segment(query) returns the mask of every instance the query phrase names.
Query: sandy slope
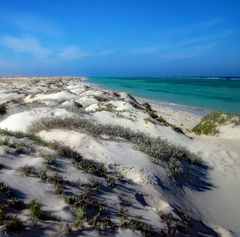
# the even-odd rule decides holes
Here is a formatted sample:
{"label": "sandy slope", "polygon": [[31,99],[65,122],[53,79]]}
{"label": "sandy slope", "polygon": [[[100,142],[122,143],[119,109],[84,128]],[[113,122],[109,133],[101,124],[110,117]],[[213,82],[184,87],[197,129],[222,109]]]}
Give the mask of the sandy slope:
{"label": "sandy slope", "polygon": [[[12,104],[9,110],[9,116],[0,122],[0,128],[16,131],[27,131],[31,123],[45,117],[74,117],[79,116],[100,124],[106,124],[119,125],[147,133],[155,137],[166,139],[172,143],[184,146],[202,158],[208,167],[193,171],[193,178],[185,185],[180,187],[170,183],[166,177],[164,169],[160,166],[153,164],[147,155],[135,149],[134,145],[124,142],[112,141],[107,138],[97,138],[91,135],[80,131],[55,129],[47,131],[42,131],[38,134],[47,141],[56,140],[71,147],[80,152],[85,158],[103,163],[116,171],[120,172],[129,180],[133,182],[128,188],[134,189],[133,193],[127,193],[127,198],[131,200],[137,208],[129,209],[136,215],[143,215],[149,224],[153,225],[156,230],[160,229],[162,225],[157,214],[158,210],[166,210],[174,212],[174,206],[183,206],[190,212],[194,218],[202,221],[223,236],[231,236],[231,232],[236,236],[240,236],[240,226],[238,220],[240,216],[240,207],[239,203],[240,197],[239,185],[240,179],[240,151],[239,144],[240,140],[239,127],[229,128],[224,128],[221,132],[219,137],[197,136],[188,131],[200,121],[200,117],[184,111],[175,111],[171,108],[158,105],[151,105],[158,114],[169,122],[182,128],[188,136],[174,131],[171,127],[157,125],[145,120],[150,117],[146,112],[135,107],[133,99],[125,93],[115,94],[109,90],[93,89],[89,88],[89,84],[75,79],[65,79],[52,84],[50,79],[37,81],[38,79],[23,81],[27,84],[21,88],[22,92],[18,96],[12,91],[18,87],[18,80],[14,80],[14,84],[4,80],[1,85],[5,87],[0,94],[1,98],[5,100],[18,99],[22,100]],[[26,202],[36,198],[41,200],[49,211],[53,212],[64,220],[72,220],[73,210],[62,201],[59,197],[52,193],[54,189],[51,185],[44,185],[35,178],[20,176],[16,169],[19,165],[30,164],[36,166],[42,166],[43,160],[39,157],[23,156],[19,159],[15,159],[14,155],[7,155],[5,148],[1,150],[1,161],[4,158],[9,169],[1,171],[0,176],[3,181],[26,194]],[[63,176],[75,182],[80,179],[87,183],[88,178],[69,165],[68,160],[60,160],[65,168],[61,170]],[[121,189],[117,189],[115,193],[109,193],[107,198],[110,206],[116,205],[116,193],[121,194]],[[145,193],[146,206],[138,202],[132,195],[138,192]],[[119,230],[115,236],[136,236],[134,232],[127,230]],[[28,111],[21,110],[16,111],[21,101]],[[96,236],[95,232],[88,232],[88,236]],[[31,85],[31,91],[23,91]],[[204,233],[214,236],[209,230]]]}

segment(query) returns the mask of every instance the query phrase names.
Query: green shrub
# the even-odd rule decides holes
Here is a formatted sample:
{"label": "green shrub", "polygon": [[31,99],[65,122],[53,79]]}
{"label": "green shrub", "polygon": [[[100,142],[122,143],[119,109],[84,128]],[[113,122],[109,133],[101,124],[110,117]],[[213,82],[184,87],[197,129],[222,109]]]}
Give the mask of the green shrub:
{"label": "green shrub", "polygon": [[226,113],[220,112],[211,112],[205,116],[201,119],[200,123],[193,128],[192,131],[198,135],[204,134],[205,135],[215,135],[219,133],[219,128],[217,128],[221,125],[226,125],[232,123],[236,125],[238,125],[240,122],[240,116]]}
{"label": "green shrub", "polygon": [[65,203],[72,205],[76,204],[79,199],[79,197],[80,196],[76,195],[71,196],[63,195],[63,200],[64,198]]}
{"label": "green shrub", "polygon": [[43,215],[43,213],[41,209],[42,205],[34,200],[34,201],[31,202],[30,207],[30,214],[33,219],[42,219]]}
{"label": "green shrub", "polygon": [[77,219],[84,219],[86,216],[86,208],[84,207],[80,207],[75,210],[75,214]]}
{"label": "green shrub", "polygon": [[122,229],[123,228],[135,230],[141,231],[142,233],[147,234],[149,233],[151,228],[149,227],[151,226],[146,223],[138,220],[130,219],[132,220],[123,220],[121,224]]}
{"label": "green shrub", "polygon": [[78,207],[80,208],[76,208],[75,211],[75,215],[76,217],[73,223],[74,227],[78,229],[82,229],[84,224],[84,220],[86,217],[86,211],[85,207]]}
{"label": "green shrub", "polygon": [[42,204],[41,204],[35,200],[33,200],[30,204],[30,215],[32,219],[37,220],[35,219],[44,220],[57,220],[59,219],[55,216],[54,216],[47,212],[42,210]]}
{"label": "green shrub", "polygon": [[108,111],[109,112],[115,112],[116,106],[112,105],[114,104],[106,103],[100,103],[99,102],[98,107],[95,111],[96,112]]}
{"label": "green shrub", "polygon": [[75,228],[79,230],[83,229],[84,225],[84,221],[81,219],[75,219],[73,222],[74,229]]}
{"label": "green shrub", "polygon": [[37,175],[40,179],[42,182],[47,183],[45,182],[49,181],[49,176],[48,176],[46,171],[43,169],[41,169],[37,174]]}
{"label": "green shrub", "polygon": [[21,167],[20,168],[19,166],[18,171],[24,175],[24,176],[28,176],[32,174],[33,170],[33,167],[26,165]]}

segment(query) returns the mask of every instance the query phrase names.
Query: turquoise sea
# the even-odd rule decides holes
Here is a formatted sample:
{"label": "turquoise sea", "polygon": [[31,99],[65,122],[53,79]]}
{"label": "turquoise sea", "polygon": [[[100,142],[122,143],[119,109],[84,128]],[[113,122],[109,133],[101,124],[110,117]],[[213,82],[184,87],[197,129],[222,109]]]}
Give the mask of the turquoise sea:
{"label": "turquoise sea", "polygon": [[165,102],[196,107],[209,110],[218,110],[227,112],[240,113],[240,78],[230,78],[194,77],[89,77],[88,82],[97,84],[102,87],[118,91],[125,91],[135,96],[136,96],[157,101]]}

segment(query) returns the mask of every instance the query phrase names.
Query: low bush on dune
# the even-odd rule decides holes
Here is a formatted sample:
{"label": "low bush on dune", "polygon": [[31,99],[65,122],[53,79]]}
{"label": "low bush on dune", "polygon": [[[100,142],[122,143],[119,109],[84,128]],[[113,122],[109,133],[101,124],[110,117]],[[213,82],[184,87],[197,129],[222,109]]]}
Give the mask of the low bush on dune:
{"label": "low bush on dune", "polygon": [[44,215],[41,209],[42,205],[39,203],[35,201],[32,201],[30,205],[30,214],[33,219],[42,219]]}
{"label": "low bush on dune", "polygon": [[174,145],[158,137],[158,138],[151,137],[151,136],[141,132],[136,132],[130,129],[121,126],[105,125],[97,124],[84,119],[76,118],[56,118],[52,119],[43,119],[33,124],[30,130],[32,132],[38,132],[43,130],[54,129],[58,128],[61,129],[73,129],[78,130],[89,133],[96,136],[105,135],[109,136],[114,139],[115,138],[122,138],[136,145],[139,150],[154,158],[158,160],[168,161],[173,158],[177,160],[181,161],[185,160],[191,163],[200,162],[199,158],[195,155],[191,153],[183,147]]}
{"label": "low bush on dune", "polygon": [[33,167],[26,165],[25,166],[19,167],[18,170],[22,175],[26,176],[30,176],[31,175],[33,171]]}
{"label": "low bush on dune", "polygon": [[202,118],[199,124],[192,129],[192,131],[198,135],[204,134],[205,135],[215,135],[219,133],[219,126],[224,125],[230,124],[239,125],[240,123],[240,116],[232,114],[220,112],[211,112]]}
{"label": "low bush on dune", "polygon": [[26,133],[18,131],[15,131],[15,132],[3,129],[0,129],[0,136],[8,136],[12,137],[11,136],[19,139],[23,138],[27,138],[31,140],[35,145],[38,145],[47,146],[47,142],[46,142],[40,138],[41,137],[35,135],[31,133]]}
{"label": "low bush on dune", "polygon": [[37,220],[35,219],[44,220],[56,220],[57,218],[49,213],[45,211],[42,210],[42,204],[38,202],[35,200],[33,200],[30,205],[30,217],[31,215],[32,219]]}
{"label": "low bush on dune", "polygon": [[166,173],[169,178],[174,180],[182,175],[183,175],[184,172],[183,167],[180,161],[175,159],[170,159],[168,163],[167,164],[166,169]]}
{"label": "low bush on dune", "polygon": [[140,231],[146,235],[148,235],[150,232],[150,225],[147,224],[147,223],[137,220],[131,219],[129,220],[123,220],[121,224],[122,229],[123,228],[127,228],[128,229]]}

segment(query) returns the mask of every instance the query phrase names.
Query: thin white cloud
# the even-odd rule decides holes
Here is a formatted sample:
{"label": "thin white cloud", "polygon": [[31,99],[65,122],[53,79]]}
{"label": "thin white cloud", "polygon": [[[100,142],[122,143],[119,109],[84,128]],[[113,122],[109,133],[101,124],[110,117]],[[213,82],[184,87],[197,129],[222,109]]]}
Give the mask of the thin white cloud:
{"label": "thin white cloud", "polygon": [[24,33],[29,33],[27,34],[35,33],[39,33],[43,35],[52,36],[56,36],[58,37],[63,36],[60,29],[60,25],[53,21],[52,19],[45,16],[43,17],[39,15],[28,12],[22,12],[14,11],[12,8],[11,11],[5,10],[1,13],[0,17],[0,21],[2,21],[16,28]]}
{"label": "thin white cloud", "polygon": [[133,49],[130,50],[131,53],[140,54],[147,54],[158,53],[162,51],[172,50],[176,50],[184,48],[192,48],[193,46],[197,47],[200,45],[208,44],[217,42],[217,40],[228,36],[239,31],[239,29],[233,29],[235,30],[230,30],[222,33],[208,36],[198,37],[191,39],[183,41],[173,42],[164,41],[158,44],[139,48]]}
{"label": "thin white cloud", "polygon": [[58,57],[60,60],[69,61],[81,59],[86,57],[90,55],[90,53],[82,50],[77,46],[70,46],[68,47],[67,47],[63,49],[59,52]]}
{"label": "thin white cloud", "polygon": [[99,55],[104,56],[113,54],[118,52],[123,48],[121,47],[115,47],[117,48],[103,50],[98,53]]}
{"label": "thin white cloud", "polygon": [[210,52],[208,51],[212,49],[217,45],[214,43],[210,43],[208,44],[202,44],[190,47],[191,48],[183,48],[176,50],[175,50],[171,52],[165,52],[160,55],[161,58],[168,59],[179,59],[194,58],[203,55],[207,52]]}
{"label": "thin white cloud", "polygon": [[152,45],[154,46],[141,47],[141,48],[132,49],[131,52],[133,53],[140,54],[144,53],[143,54],[155,53],[154,52],[158,51],[163,47],[165,46],[156,45]]}
{"label": "thin white cloud", "polygon": [[208,21],[192,24],[191,24],[180,26],[176,28],[172,28],[159,32],[159,33],[162,38],[166,38],[178,36],[188,35],[189,33],[198,32],[205,32],[212,28],[213,28],[225,20],[221,19],[217,18],[218,19],[212,19]]}
{"label": "thin white cloud", "polygon": [[37,58],[38,59],[46,58],[50,56],[51,54],[51,50],[41,45],[37,39],[28,37],[17,37],[9,36],[5,36],[1,38],[0,39],[0,43],[11,50],[15,53],[21,54],[22,53],[28,53]]}

